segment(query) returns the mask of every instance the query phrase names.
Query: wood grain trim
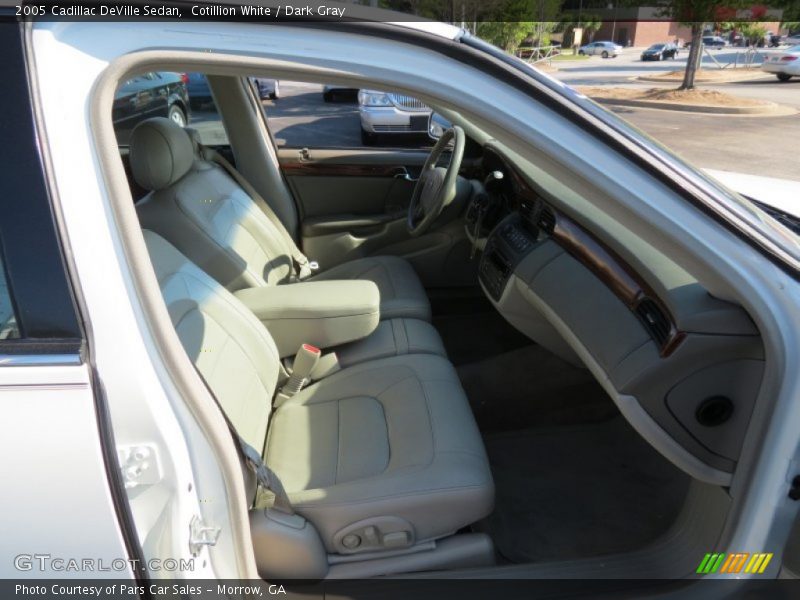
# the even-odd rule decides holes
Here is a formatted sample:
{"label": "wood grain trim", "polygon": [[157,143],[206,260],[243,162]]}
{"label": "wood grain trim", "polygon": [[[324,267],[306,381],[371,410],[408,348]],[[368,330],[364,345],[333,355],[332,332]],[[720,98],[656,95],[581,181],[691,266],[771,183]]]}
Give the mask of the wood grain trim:
{"label": "wood grain trim", "polygon": [[[592,233],[570,218],[548,206],[555,218],[555,226],[552,235],[553,241],[586,267],[596,276],[638,317],[636,309],[643,300],[648,299],[655,303],[668,320],[669,330],[666,340],[659,349],[660,356],[668,357],[677,349],[686,336],[685,332],[678,329],[673,316],[649,284],[620,256]],[[521,173],[507,163],[503,157],[493,152],[507,168],[513,182],[514,192],[519,201],[526,201],[532,204],[543,201],[538,192],[531,187]]]}
{"label": "wood grain trim", "polygon": [[406,167],[399,165],[365,164],[344,164],[324,162],[283,162],[279,165],[287,176],[325,176],[348,177],[383,177],[392,178],[398,176],[403,177],[407,172]]}
{"label": "wood grain trim", "polygon": [[673,316],[655,292],[625,260],[591,233],[573,220],[561,213],[554,211],[555,225],[552,238],[556,243],[593,273],[635,314],[639,305],[643,300],[648,299],[655,303],[669,321],[669,331],[665,341],[660,348],[660,356],[667,357],[674,352],[686,336],[685,332],[678,329]]}

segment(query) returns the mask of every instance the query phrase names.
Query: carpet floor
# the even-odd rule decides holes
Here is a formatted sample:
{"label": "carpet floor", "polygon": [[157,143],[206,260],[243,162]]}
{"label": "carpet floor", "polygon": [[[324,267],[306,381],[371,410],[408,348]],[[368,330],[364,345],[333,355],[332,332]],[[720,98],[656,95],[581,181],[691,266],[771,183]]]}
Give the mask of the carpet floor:
{"label": "carpet floor", "polygon": [[508,561],[517,563],[562,560],[630,551],[638,548],[665,532],[676,518],[687,492],[689,478],[665,459],[619,416],[602,422],[573,426],[546,427],[484,435],[496,487],[496,509],[479,527],[492,536],[499,554]]}

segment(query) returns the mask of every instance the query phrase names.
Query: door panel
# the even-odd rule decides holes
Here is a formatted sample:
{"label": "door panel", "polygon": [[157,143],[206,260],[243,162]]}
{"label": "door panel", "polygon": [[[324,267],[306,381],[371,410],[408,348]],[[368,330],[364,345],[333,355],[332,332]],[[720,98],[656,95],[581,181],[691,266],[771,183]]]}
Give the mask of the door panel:
{"label": "door panel", "polygon": [[362,256],[373,254],[409,238],[405,225],[405,213],[414,189],[413,178],[418,174],[428,155],[426,151],[409,150],[319,149],[309,150],[281,149],[278,153],[281,168],[298,204],[302,223],[301,230],[304,251],[311,257],[324,257],[323,268]]}
{"label": "door panel", "polygon": [[388,212],[394,212],[407,206],[413,191],[413,183],[405,179],[406,174],[413,177],[418,173],[428,156],[428,151],[407,150],[315,149],[306,151],[294,149],[279,149],[278,155],[281,168],[298,204],[302,218],[347,214],[372,215]]}
{"label": "door panel", "polygon": [[278,155],[281,168],[298,204],[301,216],[302,248],[311,260],[315,260],[325,269],[350,260],[376,254],[390,254],[409,259],[425,286],[468,285],[475,283],[474,270],[467,260],[468,246],[462,223],[458,218],[468,198],[461,197],[445,212],[436,228],[417,238],[411,238],[406,227],[406,213],[417,177],[428,155],[428,150],[369,149],[279,149]]}
{"label": "door panel", "polygon": [[303,221],[310,218],[335,217],[342,214],[367,216],[380,215],[385,213],[401,211],[406,208],[413,192],[414,184],[401,178],[403,174],[401,170],[398,177],[353,177],[301,175],[289,177],[289,184],[300,205]]}

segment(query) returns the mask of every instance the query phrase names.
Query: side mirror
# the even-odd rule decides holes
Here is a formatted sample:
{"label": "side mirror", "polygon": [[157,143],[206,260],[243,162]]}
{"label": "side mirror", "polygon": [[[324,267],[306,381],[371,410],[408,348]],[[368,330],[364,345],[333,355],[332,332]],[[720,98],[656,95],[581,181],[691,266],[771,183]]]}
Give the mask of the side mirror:
{"label": "side mirror", "polygon": [[441,115],[435,112],[432,112],[429,118],[428,134],[431,139],[435,141],[442,137],[442,136],[446,130],[452,127],[452,123]]}

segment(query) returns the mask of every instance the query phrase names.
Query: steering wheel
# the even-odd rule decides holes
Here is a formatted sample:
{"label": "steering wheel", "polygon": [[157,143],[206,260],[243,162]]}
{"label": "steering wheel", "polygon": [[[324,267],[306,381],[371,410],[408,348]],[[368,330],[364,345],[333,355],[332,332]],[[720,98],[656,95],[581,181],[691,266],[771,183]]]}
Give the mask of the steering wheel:
{"label": "steering wheel", "polygon": [[[421,174],[416,183],[408,211],[407,220],[407,228],[410,235],[415,237],[420,235],[428,230],[444,208],[452,202],[456,194],[456,182],[463,156],[465,143],[465,135],[463,129],[455,125],[444,132],[433,148],[423,167]],[[452,140],[453,142],[452,152],[450,162],[447,168],[436,166],[441,156]]]}

